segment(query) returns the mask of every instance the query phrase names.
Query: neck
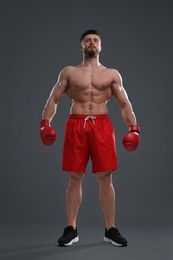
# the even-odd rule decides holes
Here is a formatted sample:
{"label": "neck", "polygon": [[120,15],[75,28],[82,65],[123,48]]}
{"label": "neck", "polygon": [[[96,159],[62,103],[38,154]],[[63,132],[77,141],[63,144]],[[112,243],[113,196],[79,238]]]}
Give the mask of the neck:
{"label": "neck", "polygon": [[84,66],[91,67],[99,67],[100,66],[99,57],[99,56],[92,58],[86,57],[84,54],[83,59],[82,65]]}

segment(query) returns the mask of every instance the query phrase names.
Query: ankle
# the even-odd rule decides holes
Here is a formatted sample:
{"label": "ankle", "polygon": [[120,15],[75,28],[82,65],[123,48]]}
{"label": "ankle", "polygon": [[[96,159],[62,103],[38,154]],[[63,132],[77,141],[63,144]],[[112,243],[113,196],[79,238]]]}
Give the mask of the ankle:
{"label": "ankle", "polygon": [[108,230],[112,228],[116,228],[115,227],[114,223],[113,225],[106,225],[106,229]]}
{"label": "ankle", "polygon": [[74,227],[72,228],[76,230],[77,227],[76,224],[74,224],[68,223],[67,226],[69,226]]}

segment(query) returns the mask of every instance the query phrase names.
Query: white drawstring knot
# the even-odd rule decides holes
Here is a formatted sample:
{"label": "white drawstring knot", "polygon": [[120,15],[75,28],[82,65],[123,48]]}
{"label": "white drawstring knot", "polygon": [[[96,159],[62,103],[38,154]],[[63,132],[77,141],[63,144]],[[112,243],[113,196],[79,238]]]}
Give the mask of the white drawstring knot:
{"label": "white drawstring knot", "polygon": [[84,129],[86,125],[86,121],[90,119],[91,119],[94,125],[95,125],[94,119],[95,121],[96,117],[94,116],[87,116],[84,120]]}

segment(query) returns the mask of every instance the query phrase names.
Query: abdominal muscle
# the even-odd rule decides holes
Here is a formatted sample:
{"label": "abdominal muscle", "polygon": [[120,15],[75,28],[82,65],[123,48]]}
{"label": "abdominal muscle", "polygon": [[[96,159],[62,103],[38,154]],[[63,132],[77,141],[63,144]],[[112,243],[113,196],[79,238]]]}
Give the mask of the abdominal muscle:
{"label": "abdominal muscle", "polygon": [[76,114],[93,115],[97,115],[108,114],[108,109],[106,103],[97,104],[93,102],[73,102],[73,103],[70,110],[70,114]]}

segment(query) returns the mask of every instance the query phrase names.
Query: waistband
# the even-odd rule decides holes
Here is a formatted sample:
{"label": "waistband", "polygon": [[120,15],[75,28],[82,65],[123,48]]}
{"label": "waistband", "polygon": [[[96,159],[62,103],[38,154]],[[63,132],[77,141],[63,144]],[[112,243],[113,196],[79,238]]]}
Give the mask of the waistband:
{"label": "waistband", "polygon": [[80,114],[71,114],[69,117],[69,119],[81,119],[85,120],[86,118],[93,117],[95,119],[109,119],[109,118],[108,114],[101,114],[103,115],[98,114],[100,115],[96,114],[97,115],[93,114],[86,115]]}

